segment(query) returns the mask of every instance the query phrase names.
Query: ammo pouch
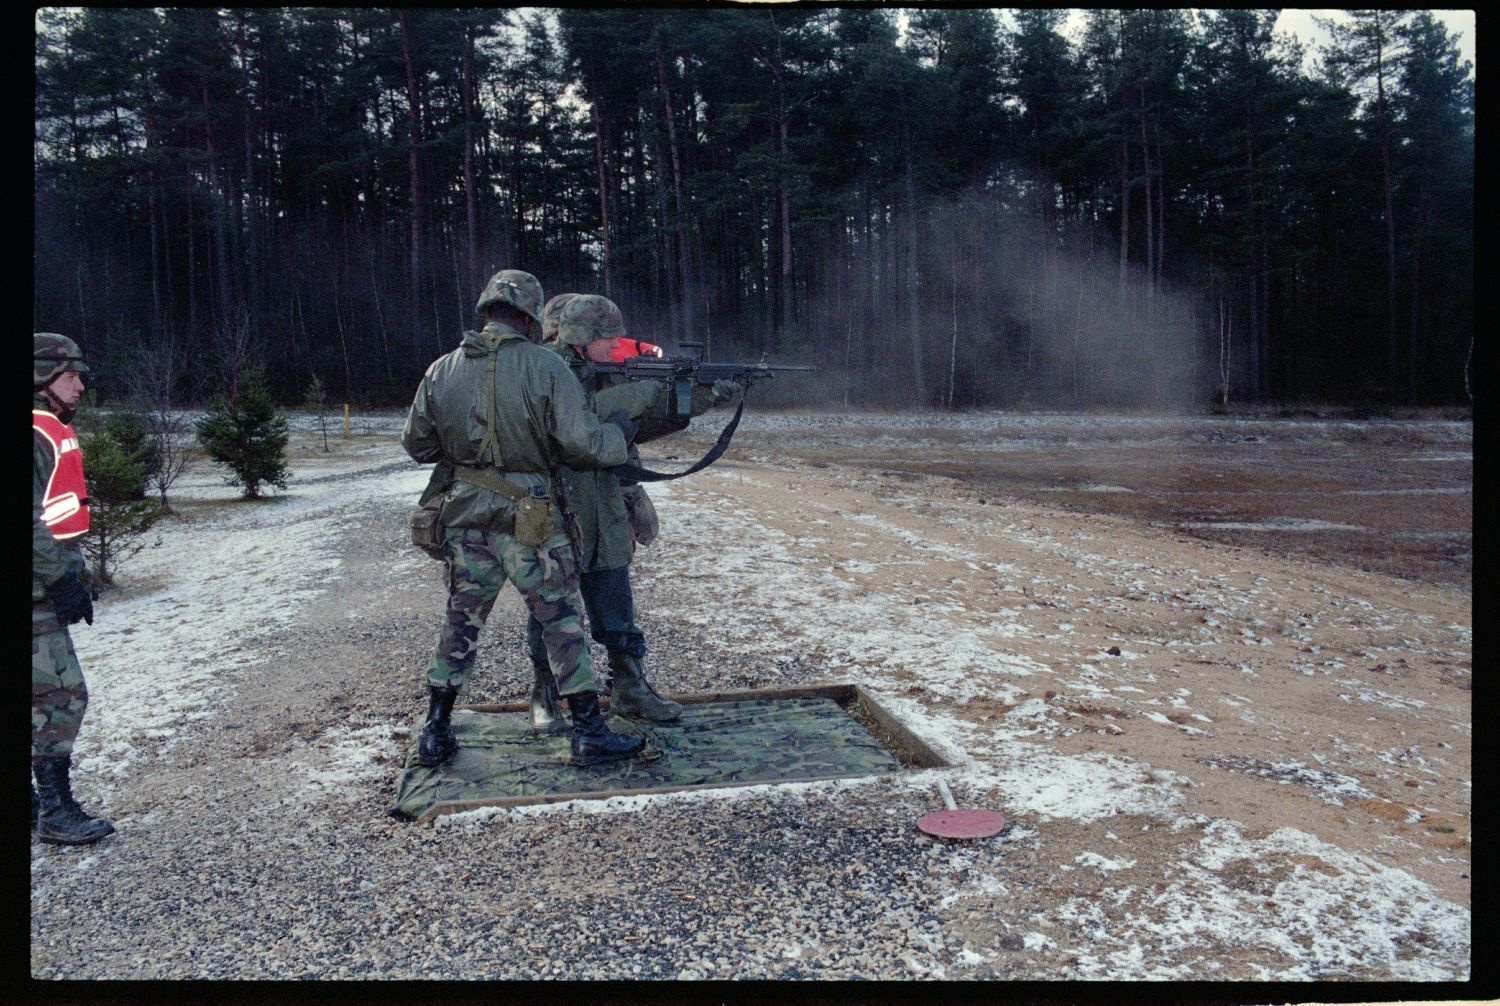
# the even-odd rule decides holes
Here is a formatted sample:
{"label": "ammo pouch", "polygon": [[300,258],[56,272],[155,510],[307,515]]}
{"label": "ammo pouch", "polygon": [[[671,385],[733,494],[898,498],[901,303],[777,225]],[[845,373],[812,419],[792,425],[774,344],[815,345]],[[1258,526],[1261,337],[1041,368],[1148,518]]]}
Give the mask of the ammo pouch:
{"label": "ammo pouch", "polygon": [[443,552],[444,530],[441,520],[442,497],[438,496],[411,513],[410,520],[411,543],[435,559],[442,560],[446,559]]}
{"label": "ammo pouch", "polygon": [[539,486],[529,491],[505,478],[493,469],[464,466],[456,466],[455,480],[490,490],[511,499],[515,504],[515,511],[513,535],[522,546],[539,547],[552,535],[555,524],[555,507],[552,499]]}
{"label": "ammo pouch", "polygon": [[622,486],[622,496],[626,508],[633,539],[638,544],[644,546],[650,545],[657,537],[659,530],[659,523],[656,511],[643,486],[638,485]]}

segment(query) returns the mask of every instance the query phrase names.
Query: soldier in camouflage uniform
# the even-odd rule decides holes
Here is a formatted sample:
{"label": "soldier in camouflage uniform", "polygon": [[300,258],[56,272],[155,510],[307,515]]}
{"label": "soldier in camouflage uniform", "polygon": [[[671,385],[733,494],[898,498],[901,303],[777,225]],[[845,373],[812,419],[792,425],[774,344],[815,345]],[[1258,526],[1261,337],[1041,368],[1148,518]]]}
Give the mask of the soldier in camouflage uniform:
{"label": "soldier in camouflage uniform", "polygon": [[33,660],[32,768],[37,787],[32,790],[33,825],[42,841],[51,844],[90,844],[114,832],[112,823],[86,814],[72,797],[70,783],[71,756],[88,701],[87,687],[67,627],[81,620],[92,625],[94,596],[78,540],[90,527],[81,451],[70,423],[84,390],[82,375],[89,372],[80,349],[70,338],[54,333],[34,333],[33,611],[32,616]]}
{"label": "soldier in camouflage uniform", "polygon": [[[605,646],[612,675],[611,711],[663,723],[681,718],[682,705],[659,696],[647,681],[642,662],[647,650],[644,636],[635,622],[629,567],[636,542],[626,493],[645,494],[640,486],[623,487],[615,474],[607,470],[567,471],[565,479],[580,534],[581,592],[588,614],[593,640]],[[633,381],[622,375],[599,375],[590,364],[608,361],[616,340],[627,336],[621,313],[613,301],[598,295],[564,294],[550,301],[543,317],[543,339],[555,332],[551,346],[570,364],[598,416],[622,411],[640,425],[635,444],[685,429],[690,419],[742,392],[740,385],[729,380],[694,389],[689,415],[678,415],[667,381]],[[536,678],[531,702],[533,726],[543,730],[564,728],[556,710],[556,686],[545,658],[540,626],[534,618],[528,621],[528,644]]]}
{"label": "soldier in camouflage uniform", "polygon": [[537,497],[551,494],[550,468],[561,462],[578,471],[623,464],[637,425],[621,414],[601,423],[592,412],[576,380],[557,355],[533,343],[543,299],[537,278],[520,270],[503,270],[491,278],[475,309],[485,323],[480,332],[466,332],[459,347],[430,365],[415,395],[402,436],[403,447],[417,462],[456,466],[459,479],[445,486],[441,510],[448,588],[446,619],[428,666],[429,712],[418,746],[418,763],[428,766],[443,764],[457,749],[450,722],[451,709],[470,672],[479,633],[504,582],[512,582],[541,628],[544,656],[571,713],[573,761],[582,765],[624,759],[639,753],[644,740],[617,734],[606,728],[597,703],[597,684],[581,622],[577,562],[570,540],[555,516],[550,535],[538,546],[524,545],[515,535],[516,504],[501,492],[463,480],[466,473],[476,472],[482,481],[499,476]]}

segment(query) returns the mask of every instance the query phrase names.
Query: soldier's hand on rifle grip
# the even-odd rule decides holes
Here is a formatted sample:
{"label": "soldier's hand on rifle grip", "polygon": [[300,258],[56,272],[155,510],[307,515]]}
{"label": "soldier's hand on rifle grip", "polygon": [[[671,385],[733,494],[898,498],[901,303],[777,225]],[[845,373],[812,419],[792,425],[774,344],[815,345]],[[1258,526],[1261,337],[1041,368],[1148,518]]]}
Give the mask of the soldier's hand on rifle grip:
{"label": "soldier's hand on rifle grip", "polygon": [[84,586],[77,572],[70,570],[62,578],[45,588],[46,592],[53,603],[58,616],[68,625],[83,620],[91,626],[93,618],[93,606],[89,592]]}
{"label": "soldier's hand on rifle grip", "polygon": [[639,425],[629,417],[625,410],[619,408],[611,414],[606,421],[618,427],[621,431],[627,444],[633,441],[638,431]]}
{"label": "soldier's hand on rifle grip", "polygon": [[732,400],[737,396],[743,393],[744,389],[743,385],[736,381],[725,379],[721,379],[713,382],[711,387],[714,405],[721,404]]}

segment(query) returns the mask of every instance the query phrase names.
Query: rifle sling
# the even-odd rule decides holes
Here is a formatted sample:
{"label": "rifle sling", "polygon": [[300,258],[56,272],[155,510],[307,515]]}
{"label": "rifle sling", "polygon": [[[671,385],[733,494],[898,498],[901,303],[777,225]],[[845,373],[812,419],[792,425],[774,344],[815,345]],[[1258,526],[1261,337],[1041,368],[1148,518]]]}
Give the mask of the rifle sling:
{"label": "rifle sling", "polygon": [[689,475],[701,470],[716,461],[727,448],[743,412],[744,397],[742,397],[734,415],[721,433],[716,443],[701,459],[685,470],[677,473],[662,473],[643,468],[638,465],[628,464],[610,470],[625,484],[671,480]]}

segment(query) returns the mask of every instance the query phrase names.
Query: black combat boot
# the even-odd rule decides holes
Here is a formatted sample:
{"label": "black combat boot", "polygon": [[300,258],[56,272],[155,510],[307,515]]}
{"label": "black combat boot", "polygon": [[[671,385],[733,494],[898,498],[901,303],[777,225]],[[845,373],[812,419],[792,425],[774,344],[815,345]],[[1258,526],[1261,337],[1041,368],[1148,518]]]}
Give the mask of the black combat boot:
{"label": "black combat boot", "polygon": [[450,715],[458,693],[458,688],[429,686],[429,708],[426,722],[419,738],[417,764],[426,767],[435,767],[449,760],[457,750],[458,744],[451,728]]}
{"label": "black combat boot", "polygon": [[639,754],[644,746],[644,737],[618,735],[605,726],[598,704],[597,692],[589,691],[566,696],[572,719],[573,729],[571,741],[572,763],[581,766],[624,760]]}
{"label": "black combat boot", "polygon": [[612,673],[611,710],[620,715],[644,719],[654,722],[671,722],[680,719],[683,711],[682,704],[660,697],[646,680],[640,658],[623,651],[609,650],[608,663]]}
{"label": "black combat boot", "polygon": [[568,731],[568,725],[561,712],[560,697],[555,678],[547,661],[538,662],[533,660],[534,684],[530,700],[530,720],[532,730],[541,733],[562,733]]}
{"label": "black combat boot", "polygon": [[39,814],[37,825],[38,838],[46,844],[75,845],[91,844],[114,832],[115,828],[109,821],[87,815],[72,797],[69,779],[71,760],[68,755],[41,758],[33,762],[33,772],[37,785]]}

